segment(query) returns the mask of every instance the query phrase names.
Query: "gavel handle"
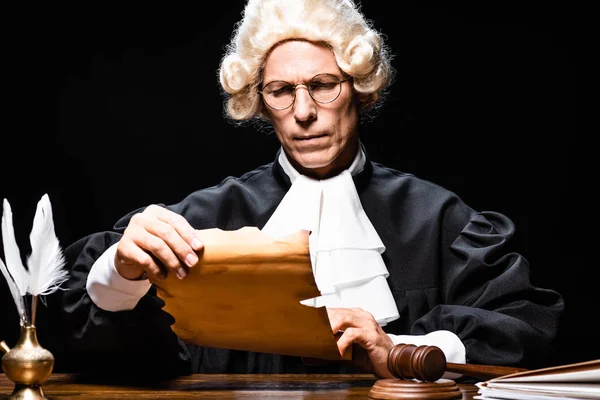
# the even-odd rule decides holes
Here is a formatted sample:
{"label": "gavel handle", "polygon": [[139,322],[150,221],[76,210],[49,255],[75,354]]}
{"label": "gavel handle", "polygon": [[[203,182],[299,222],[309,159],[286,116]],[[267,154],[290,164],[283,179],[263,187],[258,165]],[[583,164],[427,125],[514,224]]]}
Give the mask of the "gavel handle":
{"label": "gavel handle", "polygon": [[485,365],[469,364],[451,363],[447,362],[446,365],[445,371],[464,375],[470,377],[482,379],[489,379],[506,375],[526,371],[526,369],[512,367]]}

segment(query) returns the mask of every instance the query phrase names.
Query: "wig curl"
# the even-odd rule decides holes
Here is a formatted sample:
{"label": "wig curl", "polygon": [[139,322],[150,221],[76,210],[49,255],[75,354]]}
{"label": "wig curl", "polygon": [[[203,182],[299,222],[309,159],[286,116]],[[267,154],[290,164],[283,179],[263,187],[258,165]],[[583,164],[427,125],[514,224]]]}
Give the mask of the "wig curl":
{"label": "wig curl", "polygon": [[225,95],[225,110],[228,117],[236,121],[244,121],[259,117],[266,117],[262,100],[258,92],[261,85],[262,71],[266,57],[275,45],[284,41],[296,39],[325,44],[330,47],[341,70],[352,78],[354,88],[359,95],[360,111],[364,113],[375,108],[382,100],[385,92],[391,83],[395,72],[391,64],[392,56],[384,42],[382,34],[373,28],[371,22],[364,17],[356,3],[351,0],[248,0],[242,14],[242,18],[235,27],[231,40],[221,61],[218,73],[220,82]]}

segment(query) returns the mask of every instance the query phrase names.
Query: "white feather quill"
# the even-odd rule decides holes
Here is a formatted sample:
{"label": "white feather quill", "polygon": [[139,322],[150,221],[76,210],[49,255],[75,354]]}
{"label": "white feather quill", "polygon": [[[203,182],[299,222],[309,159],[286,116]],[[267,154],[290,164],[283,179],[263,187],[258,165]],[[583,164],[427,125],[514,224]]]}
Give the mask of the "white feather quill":
{"label": "white feather quill", "polygon": [[9,289],[14,300],[22,322],[26,322],[27,316],[24,297],[27,293],[28,281],[28,272],[24,267],[14,233],[12,211],[8,199],[3,199],[3,210],[1,228],[3,245],[5,257],[5,263],[0,260],[0,269],[7,282]]}
{"label": "white feather quill", "polygon": [[67,278],[68,273],[63,267],[65,263],[65,259],[58,239],[55,233],[51,203],[47,194],[44,194],[39,202],[38,202],[30,235],[31,253],[27,260],[30,275],[28,291],[33,297],[32,321],[34,321],[38,296],[47,295],[56,291]]}
{"label": "white feather quill", "polygon": [[12,277],[3,261],[0,258],[0,269],[7,283],[8,287],[15,302],[19,316],[22,322],[26,322],[26,315],[24,299],[20,294],[17,285]]}
{"label": "white feather quill", "polygon": [[59,241],[55,233],[54,228],[52,209],[48,195],[44,194],[38,203],[30,236],[31,248],[32,252],[27,261],[30,275],[30,281],[28,292],[35,296],[51,294],[56,291],[67,278],[67,271],[63,268],[65,261]]}

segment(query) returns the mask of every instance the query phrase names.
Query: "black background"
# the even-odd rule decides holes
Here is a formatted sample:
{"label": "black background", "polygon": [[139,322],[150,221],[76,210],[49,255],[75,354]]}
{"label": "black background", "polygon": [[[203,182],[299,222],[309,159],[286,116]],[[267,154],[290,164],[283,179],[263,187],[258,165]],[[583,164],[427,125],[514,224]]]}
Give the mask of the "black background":
{"label": "black background", "polygon": [[[223,177],[240,174],[272,160],[278,146],[273,135],[228,123],[224,118],[216,68],[244,4],[241,0],[213,3],[206,10],[157,4],[157,8],[107,5],[29,10],[24,9],[5,14],[8,31],[4,53],[4,127],[2,131],[0,197],[8,199],[13,209],[15,229],[23,257],[29,252],[28,237],[37,201],[47,192],[53,204],[56,233],[64,245],[92,232],[109,228],[120,216],[135,208],[157,202],[174,203],[193,190],[218,183]],[[549,349],[553,365],[600,358],[593,323],[598,301],[593,291],[596,267],[585,254],[586,199],[590,196],[586,149],[579,145],[576,113],[577,77],[585,11],[572,6],[499,3],[470,6],[429,6],[403,2],[374,1],[365,1],[361,9],[387,37],[398,73],[391,93],[377,119],[363,126],[363,140],[372,159],[435,182],[453,190],[475,209],[500,211],[517,223],[516,246],[530,261],[533,282],[560,291],[566,299],[566,309],[556,345]],[[18,334],[16,312],[3,280],[0,284],[0,339],[13,346]],[[46,345],[52,349],[54,345],[48,337]]]}

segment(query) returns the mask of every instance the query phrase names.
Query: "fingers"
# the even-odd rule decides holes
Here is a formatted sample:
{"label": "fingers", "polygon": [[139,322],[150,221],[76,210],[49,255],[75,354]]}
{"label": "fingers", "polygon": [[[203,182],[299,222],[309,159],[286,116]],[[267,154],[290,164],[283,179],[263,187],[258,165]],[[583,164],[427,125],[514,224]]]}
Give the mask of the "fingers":
{"label": "fingers", "polygon": [[164,208],[152,205],[147,208],[143,212],[132,217],[119,244],[115,258],[115,265],[120,273],[125,277],[131,279],[133,274],[139,276],[146,272],[150,278],[164,279],[168,273],[173,273],[182,280],[188,273],[188,268],[193,267],[199,260],[196,251],[202,250],[203,244],[196,236],[195,230],[182,216]]}
{"label": "fingers", "polygon": [[371,349],[376,346],[378,337],[383,332],[370,313],[358,308],[328,308],[327,310],[333,333],[343,332],[337,343],[342,355],[354,342],[367,349]]}
{"label": "fingers", "polygon": [[167,271],[162,268],[152,256],[135,245],[131,241],[121,240],[118,246],[117,252],[115,256],[115,267],[121,275],[127,279],[136,280],[141,278],[145,272],[145,274],[156,279],[165,279]]}
{"label": "fingers", "polygon": [[197,251],[202,251],[203,245],[196,235],[195,229],[182,216],[162,207],[154,205],[150,205],[142,214],[146,213],[150,215],[156,216],[156,218],[174,228],[182,239],[187,243],[192,250]]}
{"label": "fingers", "polygon": [[332,324],[332,330],[336,328],[335,332],[339,331],[343,332],[338,341],[338,348],[343,352],[354,343],[356,343],[368,349],[372,348],[376,345],[380,330],[374,325],[377,325],[369,313],[367,317],[361,314],[363,312],[356,312],[354,313],[338,313],[334,327]]}
{"label": "fingers", "polygon": [[[371,369],[380,376],[390,376],[387,366],[387,357],[393,345],[392,341],[379,325],[370,313],[359,308],[327,308],[329,319],[334,333],[343,332],[341,336],[337,339],[337,344],[340,355],[344,356],[349,349],[356,345],[363,349],[366,353],[370,371]],[[359,363],[361,367],[365,364],[363,360],[357,359],[354,355],[355,351],[353,351],[353,360]]]}
{"label": "fingers", "polygon": [[328,316],[334,333],[341,331],[345,331],[347,328],[354,327],[360,327],[371,326],[374,328],[379,326],[370,313],[360,308],[327,308]]}
{"label": "fingers", "polygon": [[337,341],[337,344],[340,355],[343,357],[346,353],[352,346],[355,342],[360,345],[360,342],[364,342],[365,333],[360,331],[362,330],[359,328],[347,328],[339,338]]}

